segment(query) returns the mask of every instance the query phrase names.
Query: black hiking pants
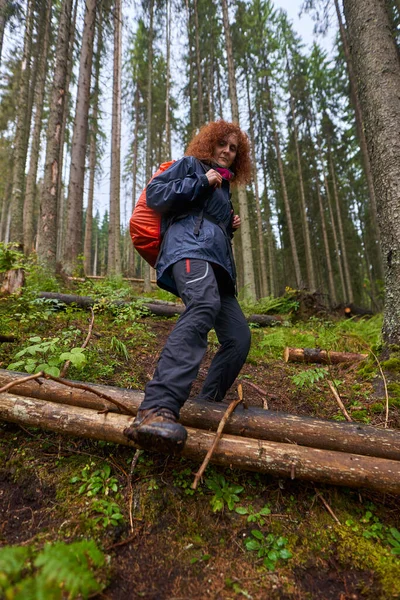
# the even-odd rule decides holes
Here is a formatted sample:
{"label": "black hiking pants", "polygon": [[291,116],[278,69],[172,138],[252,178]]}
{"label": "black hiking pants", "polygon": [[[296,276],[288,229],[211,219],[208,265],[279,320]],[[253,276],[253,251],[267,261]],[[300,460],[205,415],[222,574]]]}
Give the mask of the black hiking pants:
{"label": "black hiking pants", "polygon": [[202,399],[221,401],[235,380],[246,359],[250,346],[250,332],[247,322],[235,297],[232,282],[223,269],[212,266],[209,262],[198,259],[182,259],[173,265],[172,273],[180,295],[185,305],[185,310],[181,315],[169,337],[159,359],[153,379],[146,385],[145,398],[139,409],[145,410],[153,408],[169,408],[178,418],[180,409],[189,396],[192,384],[198,373],[199,367],[207,347],[207,334],[213,327],[221,345],[212,362],[200,395]]}

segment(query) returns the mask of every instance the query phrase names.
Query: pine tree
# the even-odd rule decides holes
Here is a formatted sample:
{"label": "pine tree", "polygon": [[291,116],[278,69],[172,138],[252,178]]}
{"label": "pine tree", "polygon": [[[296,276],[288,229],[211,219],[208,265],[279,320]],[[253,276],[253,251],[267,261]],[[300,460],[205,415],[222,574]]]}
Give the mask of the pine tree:
{"label": "pine tree", "polygon": [[78,267],[78,256],[82,254],[83,244],[82,230],[83,226],[83,201],[87,139],[90,90],[91,77],[97,0],[86,0],[86,7],[82,37],[76,107],[72,143],[68,197],[64,267],[66,273],[71,273]]}
{"label": "pine tree", "polygon": [[38,242],[38,259],[54,274],[56,267],[57,237],[57,191],[59,180],[60,140],[60,133],[63,116],[64,106],[66,100],[65,91],[72,8],[72,0],[64,0],[61,7],[56,52],[54,73],[51,96],[49,121],[47,129],[47,140],[44,178],[41,196],[40,208]]}

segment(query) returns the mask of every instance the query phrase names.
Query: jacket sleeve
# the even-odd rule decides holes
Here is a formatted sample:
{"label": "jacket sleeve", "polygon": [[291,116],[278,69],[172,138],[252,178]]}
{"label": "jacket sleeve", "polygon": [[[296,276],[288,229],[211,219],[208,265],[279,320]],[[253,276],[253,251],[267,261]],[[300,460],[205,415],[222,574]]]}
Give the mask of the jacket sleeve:
{"label": "jacket sleeve", "polygon": [[168,169],[153,179],[148,185],[146,191],[146,198],[147,206],[160,213],[164,214],[170,212],[181,212],[193,208],[200,195],[206,191],[209,187],[208,179],[204,173],[197,173],[195,169],[192,157],[184,157],[175,163]]}

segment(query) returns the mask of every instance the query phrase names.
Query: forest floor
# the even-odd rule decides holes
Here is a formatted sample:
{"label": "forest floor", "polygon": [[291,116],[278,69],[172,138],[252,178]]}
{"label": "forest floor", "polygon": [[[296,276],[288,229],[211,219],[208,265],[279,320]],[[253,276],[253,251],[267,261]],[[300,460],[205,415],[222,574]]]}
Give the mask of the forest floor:
{"label": "forest floor", "polygon": [[[134,449],[103,442],[69,437],[4,422],[0,424],[0,595],[10,599],[39,598],[40,584],[47,590],[46,599],[89,597],[106,600],[146,599],[151,600],[221,599],[342,600],[400,598],[400,500],[389,494],[281,479],[255,473],[209,466],[197,492],[189,488],[199,465],[189,460],[142,452],[131,481],[129,475]],[[385,417],[384,402],[376,393],[379,369],[373,359],[353,366],[321,366],[285,363],[281,358],[284,345],[364,352],[379,345],[380,318],[346,321],[309,313],[298,320],[299,305],[290,301],[281,327],[252,330],[252,350],[240,376],[247,404],[262,406],[262,397],[247,381],[267,390],[269,410],[340,420],[344,419],[327,383],[333,379],[353,420],[383,427]],[[127,298],[134,292],[115,283],[83,284],[71,292],[97,296],[94,327],[83,366],[70,367],[68,378],[142,390],[152,374],[159,354],[176,320],[144,316],[140,303],[117,308],[106,299]],[[16,334],[16,342],[0,343],[0,368],[31,359],[55,364],[61,352],[81,345],[88,331],[89,311],[38,300],[32,287],[20,297],[0,298],[0,332]],[[51,578],[44,582],[45,568],[40,558],[46,548],[55,550],[86,539],[93,540],[102,553],[101,558],[86,554],[88,573],[70,563],[61,549],[59,574],[66,568],[76,580],[92,580],[85,591],[68,592],[68,578],[60,585]],[[397,382],[400,359],[389,364],[390,427],[400,429],[400,387]],[[218,345],[214,332],[210,333],[208,350],[192,393],[195,397]],[[15,356],[19,351],[53,340],[51,349]],[[223,504],[216,502],[217,490],[224,490]],[[17,562],[11,551],[21,552],[21,563]],[[37,595],[23,594],[31,585]],[[236,396],[235,385],[228,399]],[[14,369],[24,371],[23,364]]]}

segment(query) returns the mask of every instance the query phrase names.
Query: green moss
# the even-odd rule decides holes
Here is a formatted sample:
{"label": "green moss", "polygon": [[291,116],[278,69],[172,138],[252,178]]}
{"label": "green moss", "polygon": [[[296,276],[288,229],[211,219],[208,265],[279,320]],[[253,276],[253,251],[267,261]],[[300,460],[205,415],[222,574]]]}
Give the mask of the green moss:
{"label": "green moss", "polygon": [[356,420],[365,422],[369,422],[370,421],[367,410],[363,409],[361,410],[356,410],[352,411],[352,417]]}
{"label": "green moss", "polygon": [[347,528],[342,527],[337,529],[338,540],[337,543],[337,550],[340,561],[345,564],[350,564],[354,567],[361,569],[370,569],[376,574],[382,587],[382,600],[400,597],[400,580],[399,576],[400,560],[392,555],[389,550],[381,546],[374,541],[357,536]]}
{"label": "green moss", "polygon": [[377,402],[369,406],[369,408],[370,412],[375,413],[380,413],[384,410],[384,406],[383,403],[379,402]]}
{"label": "green moss", "polygon": [[400,373],[400,358],[395,357],[391,357],[391,358],[381,363],[382,368],[384,371],[388,371],[398,373]]}

